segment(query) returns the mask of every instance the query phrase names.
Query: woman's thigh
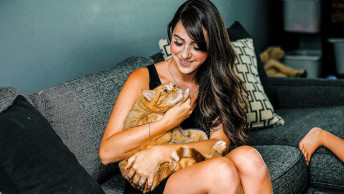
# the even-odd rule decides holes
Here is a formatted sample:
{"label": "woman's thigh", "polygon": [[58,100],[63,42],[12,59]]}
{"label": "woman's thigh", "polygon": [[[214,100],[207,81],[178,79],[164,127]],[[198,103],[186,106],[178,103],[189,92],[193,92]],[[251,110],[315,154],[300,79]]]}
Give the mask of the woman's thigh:
{"label": "woman's thigh", "polygon": [[235,165],[229,158],[223,157],[218,157],[199,163],[176,172],[168,179],[164,192],[165,193],[230,193],[242,193],[242,189],[239,175],[237,169]]}

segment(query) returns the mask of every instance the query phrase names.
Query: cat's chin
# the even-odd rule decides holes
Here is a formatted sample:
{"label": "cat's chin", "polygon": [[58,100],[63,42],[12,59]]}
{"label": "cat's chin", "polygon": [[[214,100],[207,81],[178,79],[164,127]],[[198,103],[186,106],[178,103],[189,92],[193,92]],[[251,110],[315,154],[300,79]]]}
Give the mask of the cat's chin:
{"label": "cat's chin", "polygon": [[183,99],[183,95],[181,92],[175,99],[171,101],[171,104],[175,105],[176,104],[182,100]]}

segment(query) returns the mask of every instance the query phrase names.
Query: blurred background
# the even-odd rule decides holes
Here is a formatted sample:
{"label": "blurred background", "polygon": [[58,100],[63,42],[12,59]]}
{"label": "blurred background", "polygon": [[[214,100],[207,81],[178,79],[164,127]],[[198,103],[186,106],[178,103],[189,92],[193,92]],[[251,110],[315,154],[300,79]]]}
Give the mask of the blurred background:
{"label": "blurred background", "polygon": [[[27,94],[44,89],[53,85],[91,73],[110,68],[126,58],[133,56],[143,56],[148,57],[159,52],[158,41],[163,38],[167,38],[166,27],[179,5],[185,0],[48,0],[0,0],[0,87],[7,86],[15,87]],[[330,75],[340,76],[337,71],[336,64],[334,42],[340,45],[343,34],[342,25],[344,21],[343,14],[343,0],[212,0],[224,18],[225,26],[229,27],[234,21],[240,21],[254,39],[255,47],[258,53],[262,52],[266,47],[273,45],[279,45],[286,51],[290,65],[301,58],[309,63],[310,68],[317,66],[316,77],[326,77]],[[333,19],[333,14],[337,12],[337,19]],[[303,18],[307,18],[302,23],[298,23]],[[300,1],[304,3],[300,5]]]}

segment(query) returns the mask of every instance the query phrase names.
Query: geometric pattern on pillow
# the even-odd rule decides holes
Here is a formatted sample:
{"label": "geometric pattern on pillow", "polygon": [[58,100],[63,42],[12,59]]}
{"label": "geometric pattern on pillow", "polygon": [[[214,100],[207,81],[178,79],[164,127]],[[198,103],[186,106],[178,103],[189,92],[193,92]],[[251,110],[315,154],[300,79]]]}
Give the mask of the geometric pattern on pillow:
{"label": "geometric pattern on pillow", "polygon": [[258,74],[257,61],[254,49],[253,39],[249,38],[244,38],[246,39],[241,39],[231,42],[234,49],[236,53],[235,70],[237,74],[244,82],[244,84],[248,93],[249,103],[246,111],[247,113],[247,122],[246,127],[247,129],[254,128],[259,128],[268,126],[283,125],[284,121],[280,116],[274,113],[274,109],[266,94],[262,85]]}
{"label": "geometric pattern on pillow", "polygon": [[160,40],[159,41],[159,47],[161,51],[161,52],[163,55],[164,60],[166,60],[170,58],[171,58],[170,44],[168,40],[166,39],[162,39]]}

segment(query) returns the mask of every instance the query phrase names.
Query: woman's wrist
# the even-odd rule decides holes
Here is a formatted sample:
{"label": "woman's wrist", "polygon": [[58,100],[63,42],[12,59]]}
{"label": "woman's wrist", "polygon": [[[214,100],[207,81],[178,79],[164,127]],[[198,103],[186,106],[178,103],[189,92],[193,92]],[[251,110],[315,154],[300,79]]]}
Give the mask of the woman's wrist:
{"label": "woman's wrist", "polygon": [[155,149],[157,149],[159,156],[160,156],[159,161],[160,164],[165,163],[170,161],[170,157],[172,152],[173,152],[173,147],[168,145],[158,145],[160,146],[156,146]]}
{"label": "woman's wrist", "polygon": [[166,132],[176,127],[174,123],[170,120],[172,119],[168,119],[164,117],[158,121],[160,126],[164,126],[162,127],[166,130],[163,130]]}

